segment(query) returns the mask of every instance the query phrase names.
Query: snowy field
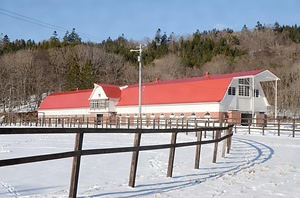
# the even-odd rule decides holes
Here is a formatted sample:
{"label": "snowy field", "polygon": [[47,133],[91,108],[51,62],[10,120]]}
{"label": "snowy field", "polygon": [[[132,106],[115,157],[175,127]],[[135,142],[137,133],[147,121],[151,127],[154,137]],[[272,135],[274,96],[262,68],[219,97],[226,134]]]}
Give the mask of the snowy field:
{"label": "snowy field", "polygon": [[[168,149],[140,152],[136,182],[136,188],[129,187],[128,182],[131,157],[131,153],[114,154],[87,156],[82,156],[78,190],[78,197],[205,197],[287,197],[300,197],[300,133],[296,134],[296,138],[292,138],[289,132],[278,137],[276,131],[268,131],[266,136],[253,132],[249,135],[246,130],[240,129],[233,137],[231,153],[227,154],[225,158],[221,158],[221,152],[222,144],[219,144],[217,163],[212,164],[213,145],[202,145],[200,169],[194,169],[195,146],[176,149],[173,174],[173,178],[166,178],[169,153]],[[45,198],[54,197],[68,197],[72,160],[72,158],[4,167],[0,167],[0,197],[41,197]],[[3,159],[40,154],[53,153],[73,150],[75,135],[2,135],[0,139],[0,155]],[[84,149],[97,148],[105,148],[119,146],[133,146],[133,134],[89,134],[84,137]],[[145,145],[165,143],[170,143],[171,134],[142,135],[141,145]],[[179,134],[176,142],[195,140],[195,133]],[[212,138],[208,135],[207,139]]]}

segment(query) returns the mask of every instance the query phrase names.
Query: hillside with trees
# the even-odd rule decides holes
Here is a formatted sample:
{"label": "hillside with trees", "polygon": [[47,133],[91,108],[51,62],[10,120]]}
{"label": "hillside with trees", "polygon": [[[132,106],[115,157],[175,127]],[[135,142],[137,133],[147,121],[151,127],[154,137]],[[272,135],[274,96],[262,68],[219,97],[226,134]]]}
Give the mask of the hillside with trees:
{"label": "hillside with trees", "polygon": [[[153,81],[157,78],[164,80],[199,76],[203,76],[207,70],[212,74],[227,73],[260,69],[268,69],[279,77],[278,105],[282,115],[299,116],[300,108],[300,27],[294,26],[281,25],[277,22],[272,25],[267,26],[258,22],[254,29],[248,29],[246,25],[238,33],[230,29],[203,31],[197,30],[190,35],[177,35],[173,32],[168,34],[159,29],[153,34],[153,39],[144,39],[143,58],[143,82]],[[31,112],[36,109],[45,95],[55,92],[92,88],[94,82],[124,85],[138,83],[138,72],[137,53],[132,53],[129,49],[135,49],[139,42],[128,40],[123,34],[114,40],[109,38],[99,43],[84,43],[74,29],[71,33],[67,32],[60,41],[56,32],[48,39],[37,43],[33,40],[21,40],[10,41],[9,35],[2,36],[0,42],[0,96],[1,112],[20,109],[24,105],[29,104]],[[264,83],[264,87],[270,103],[274,104],[274,88],[272,83]]]}

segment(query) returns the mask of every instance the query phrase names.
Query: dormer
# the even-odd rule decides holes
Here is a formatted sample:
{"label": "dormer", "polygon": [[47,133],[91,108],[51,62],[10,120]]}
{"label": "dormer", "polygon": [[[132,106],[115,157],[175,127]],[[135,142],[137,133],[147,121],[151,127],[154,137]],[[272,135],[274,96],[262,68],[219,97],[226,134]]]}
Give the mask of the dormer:
{"label": "dormer", "polygon": [[100,84],[94,84],[94,88],[91,95],[90,96],[89,100],[90,104],[90,111],[94,113],[112,112],[116,112],[116,108],[115,107],[119,100],[120,100],[121,92],[120,88],[116,85]]}

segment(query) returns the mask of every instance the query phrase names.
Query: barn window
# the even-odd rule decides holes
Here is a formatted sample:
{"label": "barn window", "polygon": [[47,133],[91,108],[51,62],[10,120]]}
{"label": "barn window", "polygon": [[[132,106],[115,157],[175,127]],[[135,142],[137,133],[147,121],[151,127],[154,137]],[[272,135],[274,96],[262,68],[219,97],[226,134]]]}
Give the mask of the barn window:
{"label": "barn window", "polygon": [[258,89],[254,89],[254,97],[259,97],[259,90]]}
{"label": "barn window", "polygon": [[236,95],[236,88],[234,87],[229,87],[228,90],[228,95]]}
{"label": "barn window", "polygon": [[90,108],[93,109],[104,109],[108,108],[108,100],[91,100],[90,103]]}
{"label": "barn window", "polygon": [[248,78],[244,78],[246,79],[239,79],[239,96],[249,96],[250,86],[250,79]]}

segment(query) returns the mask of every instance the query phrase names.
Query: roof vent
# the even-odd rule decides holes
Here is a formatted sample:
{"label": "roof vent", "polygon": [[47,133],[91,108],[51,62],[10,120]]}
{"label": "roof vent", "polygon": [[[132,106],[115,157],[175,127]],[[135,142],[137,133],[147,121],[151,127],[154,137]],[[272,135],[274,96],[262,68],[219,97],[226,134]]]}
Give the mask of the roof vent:
{"label": "roof vent", "polygon": [[159,82],[159,78],[156,78],[155,81],[157,84]]}
{"label": "roof vent", "polygon": [[209,80],[210,78],[209,72],[206,72],[205,75]]}

